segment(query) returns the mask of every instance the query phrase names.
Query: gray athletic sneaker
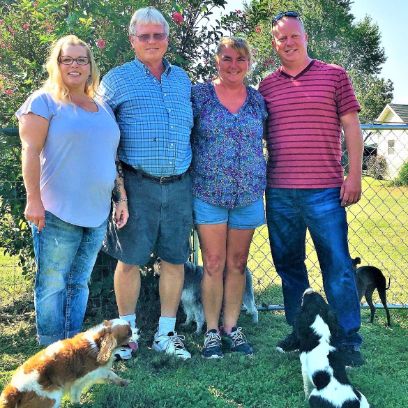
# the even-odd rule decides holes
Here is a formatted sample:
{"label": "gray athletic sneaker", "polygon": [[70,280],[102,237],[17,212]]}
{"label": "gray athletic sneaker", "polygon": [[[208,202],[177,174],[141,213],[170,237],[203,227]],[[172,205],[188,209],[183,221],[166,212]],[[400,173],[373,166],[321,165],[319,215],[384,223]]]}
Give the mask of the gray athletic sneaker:
{"label": "gray athletic sneaker", "polygon": [[225,333],[222,338],[229,344],[230,352],[237,352],[247,356],[253,356],[254,352],[252,345],[247,341],[246,337],[243,332],[241,327],[233,327],[230,334]]}
{"label": "gray athletic sneaker", "polygon": [[202,357],[208,359],[218,359],[223,357],[223,353],[221,347],[222,343],[221,342],[221,337],[217,330],[213,329],[208,331],[205,335],[204,345],[202,351]]}

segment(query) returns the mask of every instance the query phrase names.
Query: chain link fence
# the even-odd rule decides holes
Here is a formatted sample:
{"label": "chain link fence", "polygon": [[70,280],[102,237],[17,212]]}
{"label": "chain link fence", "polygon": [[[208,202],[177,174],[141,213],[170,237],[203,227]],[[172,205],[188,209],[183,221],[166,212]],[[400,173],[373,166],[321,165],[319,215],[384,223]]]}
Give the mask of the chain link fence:
{"label": "chain link fence", "polygon": [[[408,125],[378,124],[380,125],[362,125],[365,144],[363,166],[363,196],[359,203],[347,208],[351,257],[360,257],[363,265],[372,265],[381,268],[388,282],[389,277],[391,284],[386,298],[392,307],[408,308]],[[267,228],[264,226],[256,230],[251,248],[248,265],[253,274],[257,305],[262,309],[279,309],[283,303],[280,279],[277,275],[271,257]],[[0,248],[0,317],[16,315],[32,310],[32,281],[24,276],[17,257],[6,255]],[[23,201],[21,179],[13,173],[20,170],[19,159],[15,151],[10,152],[10,143],[15,143],[18,151],[18,138],[15,132],[0,132],[0,154],[2,158],[11,154],[15,156],[12,160],[13,165],[9,172],[3,173],[0,182],[0,207],[4,205],[5,194],[12,195],[15,203]],[[306,261],[311,285],[318,289],[322,287],[320,269],[311,239],[308,237],[306,247],[307,257]],[[103,275],[98,275],[98,279],[112,279],[112,264],[108,262],[107,266],[105,257],[100,257],[96,268],[103,271]],[[106,293],[101,292],[92,299],[94,307],[102,307]],[[193,236],[194,261],[201,263],[197,238]],[[374,302],[378,304],[377,292],[374,293]],[[344,156],[344,165],[347,172],[347,157]],[[101,282],[94,280],[90,285],[97,285]],[[0,231],[2,237],[7,236],[6,231]],[[25,228],[20,225],[12,228]],[[7,224],[1,223],[2,228]]]}
{"label": "chain link fence", "polygon": [[[379,125],[362,125],[364,141],[363,178],[363,192],[361,200],[356,204],[347,208],[347,216],[349,224],[349,245],[352,258],[360,257],[363,265],[371,265],[381,269],[387,281],[390,279],[390,288],[387,293],[387,301],[393,307],[404,308],[408,307],[408,125],[377,124]],[[250,252],[248,265],[253,273],[259,303],[265,308],[271,309],[280,308],[283,303],[281,291],[281,281],[275,270],[271,256],[267,228],[264,226],[256,230]],[[311,238],[308,234],[306,245],[306,263],[309,273],[310,284],[316,288],[322,288],[320,268]],[[380,302],[376,291],[373,297],[375,303]],[[345,155],[343,165],[347,172],[347,159]]]}

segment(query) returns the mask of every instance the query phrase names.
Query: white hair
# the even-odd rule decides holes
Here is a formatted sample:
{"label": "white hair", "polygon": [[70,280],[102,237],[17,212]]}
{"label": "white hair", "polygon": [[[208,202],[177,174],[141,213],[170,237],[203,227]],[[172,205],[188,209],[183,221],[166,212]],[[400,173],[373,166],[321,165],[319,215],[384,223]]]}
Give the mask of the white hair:
{"label": "white hair", "polygon": [[169,25],[164,16],[155,8],[151,6],[139,9],[133,14],[129,26],[129,35],[136,35],[136,24],[160,24],[163,26],[165,34],[168,36],[169,34]]}

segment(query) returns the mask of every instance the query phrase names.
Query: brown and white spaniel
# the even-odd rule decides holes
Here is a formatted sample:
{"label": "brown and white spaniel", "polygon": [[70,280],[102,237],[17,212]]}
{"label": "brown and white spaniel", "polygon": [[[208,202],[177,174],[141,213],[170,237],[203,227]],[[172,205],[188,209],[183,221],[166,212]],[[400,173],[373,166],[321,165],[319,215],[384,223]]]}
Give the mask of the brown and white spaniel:
{"label": "brown and white spaniel", "polygon": [[52,344],[27,360],[24,364],[17,369],[11,381],[5,388],[0,397],[0,408],[59,408],[63,394],[68,394],[73,403],[79,403],[82,391],[95,383],[108,382],[123,386],[128,385],[128,381],[121,378],[111,370],[114,357],[113,351],[117,347],[127,344],[131,341],[137,341],[138,337],[137,329],[131,329],[129,323],[121,319],[107,320],[99,325],[69,339],[62,340]]}

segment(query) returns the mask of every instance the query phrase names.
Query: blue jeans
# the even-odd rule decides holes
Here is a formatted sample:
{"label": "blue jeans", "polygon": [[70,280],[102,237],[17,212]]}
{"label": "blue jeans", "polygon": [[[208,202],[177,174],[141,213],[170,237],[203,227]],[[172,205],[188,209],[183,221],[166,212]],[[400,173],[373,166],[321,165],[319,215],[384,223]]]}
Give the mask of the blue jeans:
{"label": "blue jeans", "polygon": [[36,313],[36,320],[38,340],[41,345],[48,345],[58,340],[71,337],[81,331],[83,321],[86,309],[89,291],[88,282],[104,237],[106,232],[107,221],[103,222],[101,226],[94,228],[80,227],[63,221],[46,210],[45,219],[45,226],[40,233],[36,226],[32,225],[35,258],[37,267],[35,282],[34,298]]}
{"label": "blue jeans", "polygon": [[324,288],[327,299],[337,315],[340,331],[334,340],[337,346],[353,346],[357,348],[361,345],[362,339],[358,332],[361,323],[360,314],[360,306],[356,288],[354,273],[348,247],[347,235],[348,229],[345,209],[340,205],[340,188],[312,189],[290,189],[268,188],[266,192],[266,209],[268,229],[272,255],[277,272],[281,276],[286,319],[289,325],[294,325],[296,315],[301,303],[302,294],[309,285],[308,276],[305,264],[305,248],[306,230],[309,229],[318,257],[322,275]]}

